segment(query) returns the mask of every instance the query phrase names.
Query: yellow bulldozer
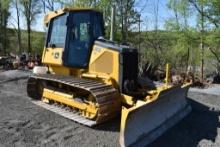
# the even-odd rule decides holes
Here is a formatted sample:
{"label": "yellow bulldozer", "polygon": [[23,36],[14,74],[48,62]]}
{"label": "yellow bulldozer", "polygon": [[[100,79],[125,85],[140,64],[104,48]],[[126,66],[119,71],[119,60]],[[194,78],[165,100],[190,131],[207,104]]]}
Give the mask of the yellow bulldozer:
{"label": "yellow bulldozer", "polygon": [[121,146],[146,145],[152,142],[164,132],[179,121],[190,112],[191,108],[187,103],[186,99],[186,95],[190,84],[173,85],[169,83],[168,77],[169,74],[167,69],[166,83],[160,84],[155,84],[155,86],[148,86],[144,79],[138,75],[138,53],[137,49],[110,41],[103,38],[104,34],[104,24],[102,12],[92,9],[76,9],[64,8],[60,10],[48,13],[44,18],[44,22],[48,29],[42,58],[42,62],[45,66],[33,68],[33,74],[29,77],[27,85],[27,92],[33,103],[38,105],[83,125],[91,127],[108,121],[117,116],[121,116],[120,133],[120,137],[119,141]]}

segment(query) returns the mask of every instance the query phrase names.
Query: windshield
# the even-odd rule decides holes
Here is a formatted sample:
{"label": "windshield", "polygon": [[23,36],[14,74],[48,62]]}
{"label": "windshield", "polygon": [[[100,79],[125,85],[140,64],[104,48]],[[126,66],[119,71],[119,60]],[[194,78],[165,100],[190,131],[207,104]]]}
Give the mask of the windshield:
{"label": "windshield", "polygon": [[66,34],[67,30],[66,22],[67,14],[63,15],[53,19],[50,23],[50,31],[49,35],[48,46],[53,47],[64,47],[66,38]]}

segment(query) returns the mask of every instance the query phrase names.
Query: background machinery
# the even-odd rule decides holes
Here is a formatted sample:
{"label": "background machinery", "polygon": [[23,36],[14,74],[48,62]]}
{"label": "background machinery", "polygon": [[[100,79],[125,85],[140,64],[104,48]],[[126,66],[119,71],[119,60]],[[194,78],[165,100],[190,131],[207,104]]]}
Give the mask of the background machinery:
{"label": "background machinery", "polygon": [[102,38],[104,35],[104,24],[102,14],[98,11],[91,9],[73,9],[65,8],[58,11],[52,12],[45,16],[45,24],[48,28],[47,36],[45,46],[42,57],[42,63],[47,66],[34,68],[34,74],[28,79],[27,92],[34,103],[72,120],[87,126],[91,127],[109,120],[112,118],[121,114],[121,119],[120,142],[121,146],[129,146],[134,144],[147,145],[180,120],[190,111],[190,107],[187,103],[185,98],[190,84],[172,86],[168,81],[169,72],[167,75],[166,83],[152,86],[141,77],[138,76],[138,54],[137,50],[128,46],[120,45]]}

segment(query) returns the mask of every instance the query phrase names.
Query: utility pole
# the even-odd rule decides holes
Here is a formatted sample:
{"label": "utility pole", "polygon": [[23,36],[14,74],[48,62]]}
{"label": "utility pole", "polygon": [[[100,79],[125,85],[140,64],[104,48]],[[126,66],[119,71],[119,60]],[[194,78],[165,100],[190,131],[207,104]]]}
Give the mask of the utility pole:
{"label": "utility pole", "polygon": [[138,27],[139,37],[138,40],[139,38],[138,44],[138,48],[140,53],[140,49],[141,37],[141,29],[140,31],[141,27],[141,14],[137,17],[139,17],[138,22]]}
{"label": "utility pole", "polygon": [[110,38],[111,41],[114,41],[115,37],[114,39],[115,35],[115,7],[113,4],[112,8],[111,17],[111,25]]}
{"label": "utility pole", "polygon": [[141,64],[141,59],[142,55],[141,50],[141,15],[142,14],[138,15],[138,47],[139,56],[138,59],[139,57],[138,61],[139,59],[139,64]]}
{"label": "utility pole", "polygon": [[201,51],[201,79],[203,83],[204,80],[204,7],[203,9],[204,5],[203,7],[203,2],[202,0],[201,7],[201,45],[200,43]]}

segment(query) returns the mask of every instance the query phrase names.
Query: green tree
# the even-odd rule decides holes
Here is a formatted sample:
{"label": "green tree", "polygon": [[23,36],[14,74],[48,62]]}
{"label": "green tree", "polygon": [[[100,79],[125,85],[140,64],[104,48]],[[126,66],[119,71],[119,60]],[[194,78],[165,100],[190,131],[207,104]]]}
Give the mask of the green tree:
{"label": "green tree", "polygon": [[23,7],[23,11],[22,11],[24,16],[25,16],[26,23],[28,35],[28,52],[30,53],[32,52],[31,39],[31,26],[35,20],[36,16],[40,13],[41,13],[41,6],[40,1],[36,0],[21,0],[21,3]]}
{"label": "green tree", "polygon": [[110,33],[111,11],[111,7],[114,6],[116,7],[116,23],[115,32],[118,32],[120,31],[120,35],[119,33],[117,33],[116,39],[125,42],[127,42],[127,39],[129,31],[131,31],[131,28],[133,24],[137,23],[138,19],[138,13],[135,11],[134,6],[135,0],[111,0],[113,1],[105,0],[72,0],[66,1],[60,0],[61,3],[68,7],[77,7],[82,8],[80,7],[86,8],[84,7],[90,8],[94,8],[102,11],[104,16],[106,28],[106,33],[108,37]]}
{"label": "green tree", "polygon": [[119,23],[118,21],[118,23],[120,27],[121,33],[121,40],[126,43],[127,41],[129,31],[131,31],[131,29],[132,25],[137,24],[139,21],[139,16],[138,12],[134,9],[135,0],[115,0],[114,4],[118,13],[117,15]]}
{"label": "green tree", "polygon": [[216,67],[220,72],[220,29],[216,29],[216,30],[210,32],[207,36],[205,41],[206,45],[211,53],[212,53],[212,58],[215,59],[215,60],[217,64],[216,63]]}
{"label": "green tree", "polygon": [[21,22],[21,10],[20,1],[18,0],[12,0],[11,2],[11,6],[15,11],[16,15],[14,15],[16,16],[12,15],[9,17],[13,20],[10,21],[10,23],[14,28],[13,30],[15,31],[17,38],[17,45],[18,43],[17,48],[19,53],[23,52],[22,51],[21,36],[21,26],[20,28]]}
{"label": "green tree", "polygon": [[213,55],[214,58],[217,62],[219,67],[220,63],[219,60],[220,46],[216,44],[220,43],[219,42],[218,35],[219,37],[220,21],[220,0],[189,0],[194,9],[196,10],[199,15],[203,19],[198,19],[200,20],[199,22],[201,30],[203,30],[203,35],[201,35],[203,39],[203,42],[205,42],[205,47],[209,49],[209,50]]}
{"label": "green tree", "polygon": [[165,25],[166,29],[173,32],[177,32],[176,35],[176,41],[171,47],[174,53],[176,53],[177,58],[180,64],[179,66],[182,67],[182,71],[185,68],[186,71],[189,65],[192,65],[192,60],[193,56],[192,52],[194,44],[194,39],[192,36],[193,33],[191,28],[189,27],[188,20],[190,16],[191,13],[189,1],[187,0],[169,0],[167,5],[169,9],[173,11],[175,15],[175,18],[171,18],[167,20]]}
{"label": "green tree", "polygon": [[[207,23],[214,25],[215,28],[219,28],[220,26],[220,0],[189,0],[189,1],[194,8],[200,15],[204,15],[204,16],[206,19]],[[201,6],[201,5],[203,5],[203,11]]]}
{"label": "green tree", "polygon": [[6,54],[7,44],[8,43],[7,30],[8,19],[10,15],[9,11],[10,1],[11,0],[0,0],[0,50],[4,49],[3,50],[4,54]]}

